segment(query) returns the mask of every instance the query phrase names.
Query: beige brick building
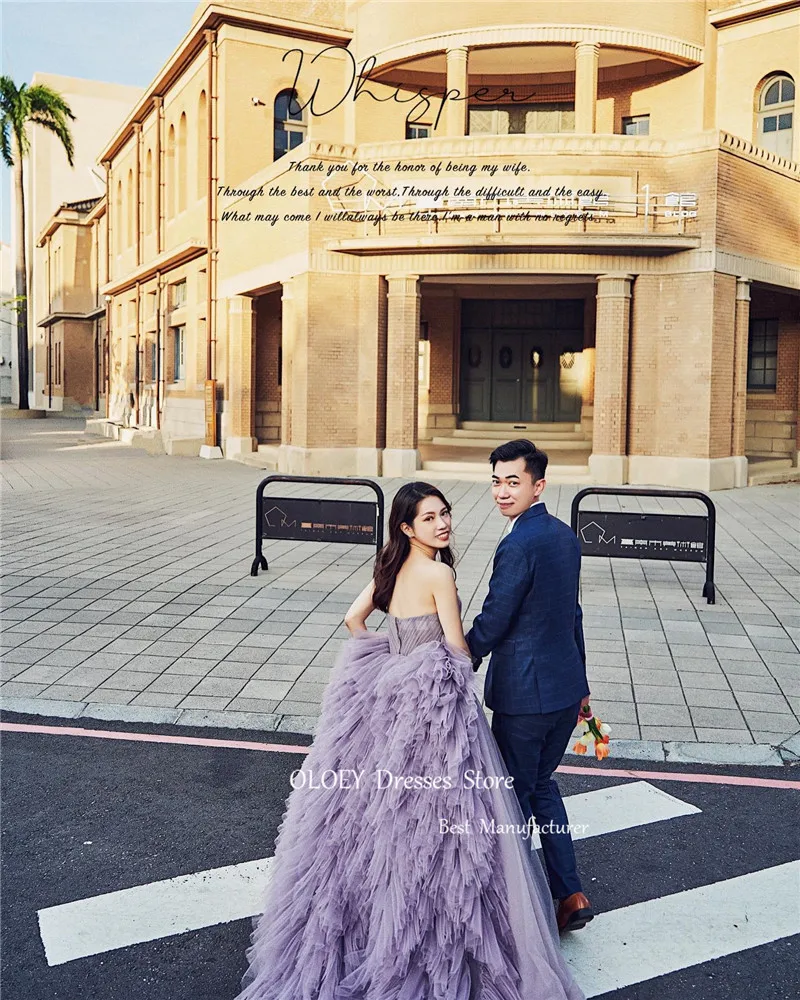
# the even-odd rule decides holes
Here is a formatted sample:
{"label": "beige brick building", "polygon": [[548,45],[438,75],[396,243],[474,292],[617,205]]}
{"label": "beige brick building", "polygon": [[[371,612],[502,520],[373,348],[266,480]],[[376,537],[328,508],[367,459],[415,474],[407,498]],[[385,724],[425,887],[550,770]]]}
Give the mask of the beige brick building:
{"label": "beige brick building", "polygon": [[783,0],[623,2],[390,2],[386,0],[234,0],[199,4],[185,37],[99,156],[107,175],[107,197],[95,205],[66,208],[72,241],[93,240],[109,335],[98,366],[108,425],[133,427],[177,453],[219,443],[226,457],[252,455],[290,473],[414,475],[421,468],[454,474],[484,467],[490,443],[523,433],[552,451],[557,470],[580,481],[721,487],[745,485],[756,461],[797,466],[800,351],[800,130],[795,121],[795,84],[800,74],[800,3]]}

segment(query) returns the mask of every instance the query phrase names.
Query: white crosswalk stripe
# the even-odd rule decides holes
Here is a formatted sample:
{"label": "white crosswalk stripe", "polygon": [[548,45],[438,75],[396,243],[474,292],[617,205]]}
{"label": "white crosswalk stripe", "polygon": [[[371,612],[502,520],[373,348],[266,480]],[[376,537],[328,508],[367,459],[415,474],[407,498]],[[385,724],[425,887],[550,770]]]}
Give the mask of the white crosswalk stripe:
{"label": "white crosswalk stripe", "polygon": [[589,998],[718,958],[800,933],[800,909],[797,902],[800,885],[800,862],[792,862],[599,914],[590,925],[591,933],[564,935],[563,948],[576,978]]}
{"label": "white crosswalk stripe", "polygon": [[[598,914],[585,931],[562,938],[565,956],[588,999],[800,933],[800,909],[796,903],[800,880],[800,862],[791,862]],[[42,909],[37,915],[48,965],[52,966],[255,915],[261,907],[272,861],[271,857],[176,877]],[[698,814],[701,810],[644,781],[633,781],[564,798],[571,824],[587,828],[574,833],[575,839],[584,839]]]}
{"label": "white crosswalk stripe", "polygon": [[[272,859],[268,858],[164,880],[59,905],[38,911],[39,924],[48,964],[56,965],[92,955],[257,914],[260,910],[267,873]],[[668,794],[644,780],[564,797],[571,824],[587,828],[574,834],[577,840],[638,826],[642,826],[700,812],[698,808]]]}

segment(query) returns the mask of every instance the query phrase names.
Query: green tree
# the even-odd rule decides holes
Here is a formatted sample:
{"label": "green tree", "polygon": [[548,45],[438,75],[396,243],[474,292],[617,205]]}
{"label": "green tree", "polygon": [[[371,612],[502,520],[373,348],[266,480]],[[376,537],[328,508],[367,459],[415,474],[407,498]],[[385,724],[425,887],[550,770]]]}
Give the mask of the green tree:
{"label": "green tree", "polygon": [[28,409],[28,324],[27,307],[28,299],[25,234],[25,212],[23,178],[23,159],[30,154],[30,126],[40,126],[56,134],[64,147],[70,165],[74,167],[74,146],[68,119],[75,120],[75,116],[61,95],[46,85],[29,86],[22,84],[18,89],[10,77],[3,75],[0,79],[0,145],[5,163],[13,170],[15,197],[15,222],[16,244],[15,265],[18,308],[17,321],[19,409]]}

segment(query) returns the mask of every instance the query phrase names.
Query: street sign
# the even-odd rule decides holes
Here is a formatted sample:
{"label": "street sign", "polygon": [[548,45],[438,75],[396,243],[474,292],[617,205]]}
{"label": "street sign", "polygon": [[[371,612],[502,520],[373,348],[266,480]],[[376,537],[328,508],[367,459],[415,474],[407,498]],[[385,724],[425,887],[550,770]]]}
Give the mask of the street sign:
{"label": "street sign", "polygon": [[[644,489],[620,489],[612,487],[589,487],[578,492],[572,502],[571,525],[580,540],[582,555],[621,558],[656,559],[675,561],[706,562],[706,578],[703,594],[709,604],[715,604],[714,563],[716,512],[714,504],[707,495],[699,491]],[[661,512],[580,510],[581,499],[589,495],[602,495],[692,499],[701,501],[706,507],[707,515],[668,514]]]}
{"label": "street sign", "polygon": [[[269,569],[267,560],[263,553],[263,540],[275,539],[374,545],[379,550],[383,543],[384,501],[383,491],[372,480],[364,479],[305,477],[286,475],[272,475],[263,480],[257,488],[256,505],[256,552],[251,568],[251,576],[257,576],[259,567]],[[367,487],[375,492],[376,500],[368,501],[264,496],[264,489],[273,482],[358,486]]]}
{"label": "street sign", "polygon": [[577,531],[584,555],[645,558],[705,562],[707,557],[707,518],[703,516],[681,515],[645,514],[635,512],[607,512],[579,510]]}

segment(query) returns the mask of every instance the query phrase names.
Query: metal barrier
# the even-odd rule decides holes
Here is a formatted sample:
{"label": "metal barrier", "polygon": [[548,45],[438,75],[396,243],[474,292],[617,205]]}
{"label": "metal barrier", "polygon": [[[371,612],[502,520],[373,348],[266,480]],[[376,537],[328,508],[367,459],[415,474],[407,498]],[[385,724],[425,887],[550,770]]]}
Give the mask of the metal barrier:
{"label": "metal barrier", "polygon": [[[367,479],[308,477],[276,474],[267,477],[258,484],[256,496],[256,547],[250,575],[257,576],[259,568],[268,569],[268,562],[263,553],[263,539],[275,539],[376,545],[376,552],[383,545],[384,508],[385,504],[383,491],[374,481]],[[273,482],[303,483],[368,487],[375,492],[377,499],[373,501],[360,501],[307,498],[264,497],[264,489]]]}
{"label": "metal barrier", "polygon": [[[707,495],[699,491],[658,489],[623,489],[612,487],[589,487],[579,491],[571,503],[571,526],[580,540],[582,555],[621,558],[656,559],[675,561],[706,562],[706,579],[702,594],[710,605],[715,603],[714,565],[716,521],[716,507]],[[707,515],[694,515],[616,511],[579,510],[581,501],[586,495],[602,495],[697,499],[707,507]]]}

